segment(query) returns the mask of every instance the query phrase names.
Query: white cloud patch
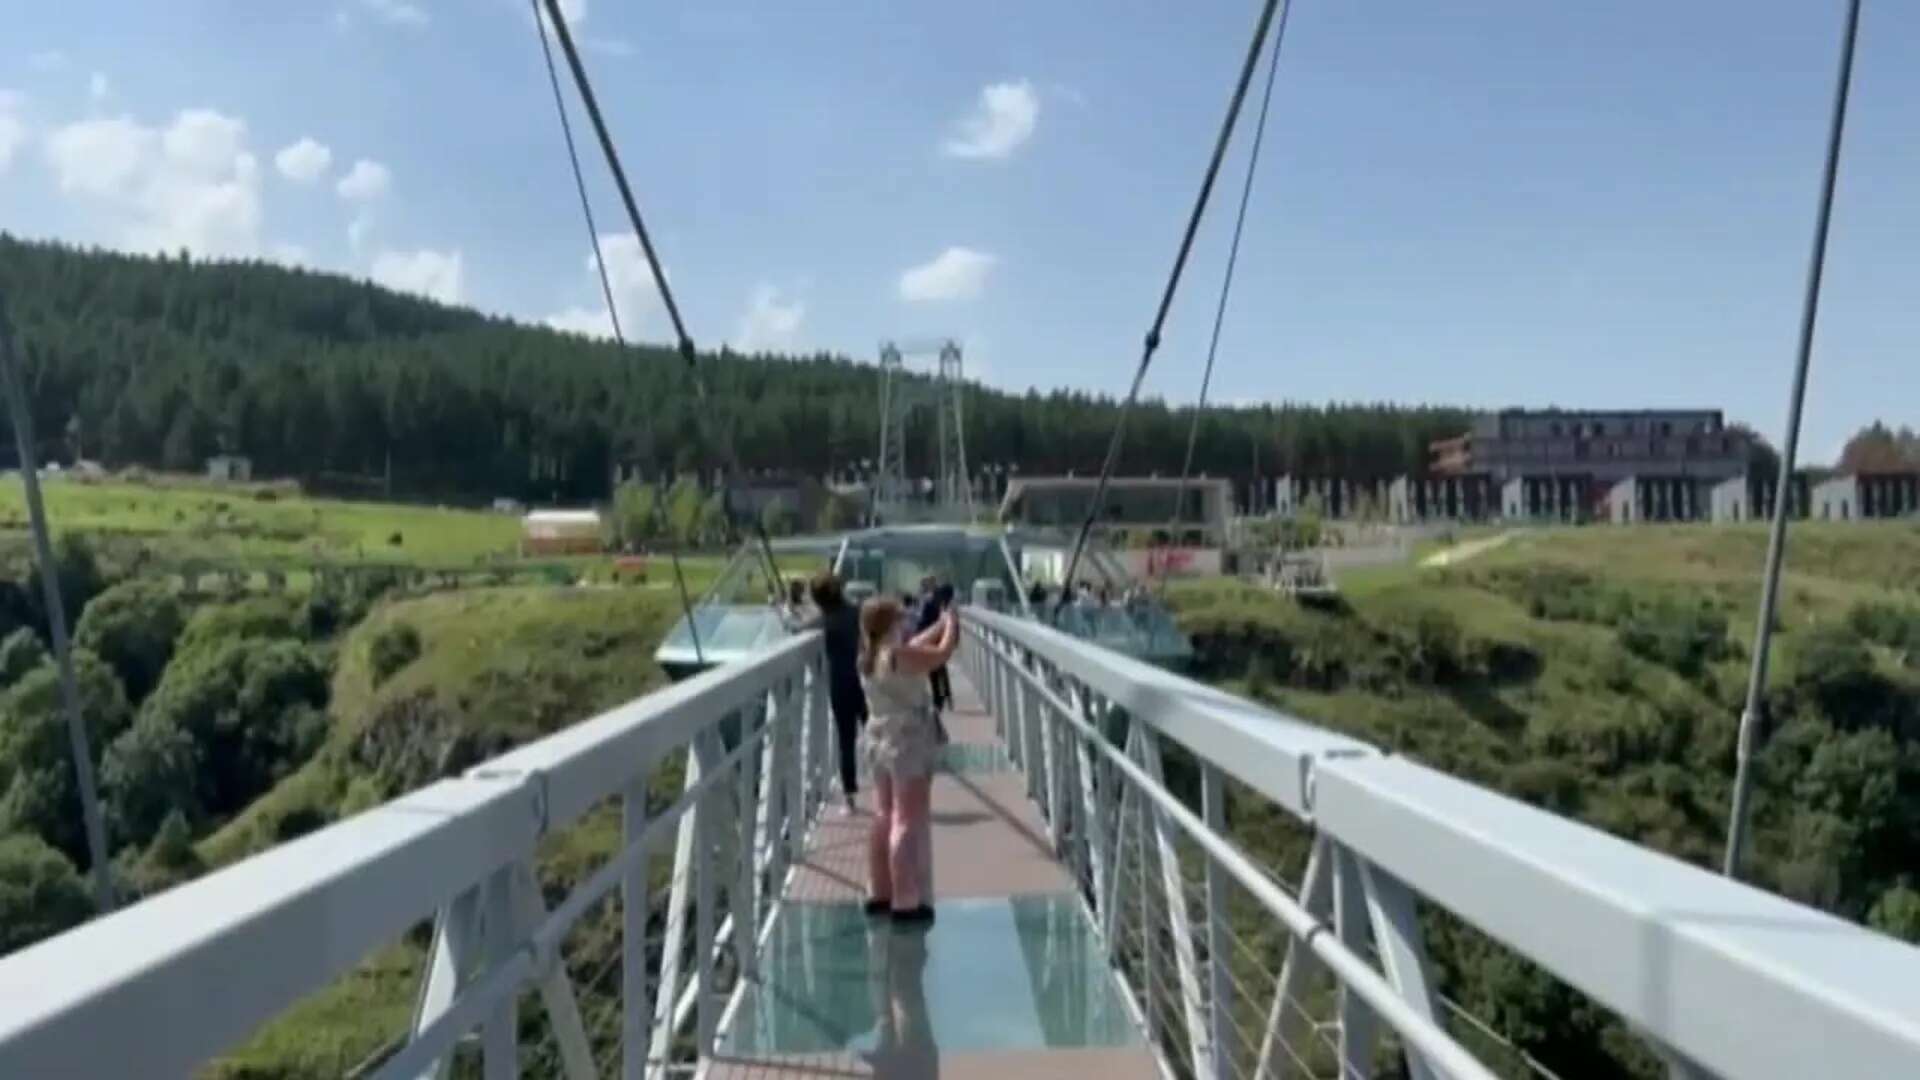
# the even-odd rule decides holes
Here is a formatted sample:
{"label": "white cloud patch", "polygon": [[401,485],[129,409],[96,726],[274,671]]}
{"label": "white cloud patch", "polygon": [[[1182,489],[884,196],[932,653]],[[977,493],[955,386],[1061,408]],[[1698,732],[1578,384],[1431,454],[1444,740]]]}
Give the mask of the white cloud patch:
{"label": "white cloud patch", "polygon": [[457,250],[443,252],[429,249],[421,249],[414,251],[381,251],[372,260],[371,279],[381,285],[400,291],[421,295],[448,304],[459,303],[463,289],[463,253]]}
{"label": "white cloud patch", "polygon": [[71,61],[63,50],[49,49],[33,53],[28,59],[28,64],[31,69],[41,72],[54,72],[66,68]]}
{"label": "white cloud patch", "polygon": [[311,265],[312,261],[310,253],[307,248],[298,244],[282,242],[271,246],[269,253],[270,260],[289,266],[302,266]]}
{"label": "white cloud patch", "polygon": [[[588,16],[588,0],[560,0],[559,5],[561,12],[576,43],[583,49],[617,57],[628,57],[634,54],[634,47],[624,39],[603,37],[582,33],[581,28]],[[543,34],[552,37],[552,30],[544,2],[539,5],[538,23]],[[524,13],[530,19],[534,17],[529,13]]]}
{"label": "white cloud patch", "polygon": [[363,212],[351,220],[347,228],[347,237],[350,250],[357,255],[363,252],[370,234],[372,223],[370,216]]}
{"label": "white cloud patch", "polygon": [[336,192],[343,199],[360,202],[372,201],[386,194],[391,185],[391,172],[384,164],[367,159],[359,159],[336,185]]}
{"label": "white cloud patch", "polygon": [[1029,82],[1023,81],[991,84],[982,89],[974,110],[960,122],[958,133],[943,144],[943,152],[949,156],[967,159],[995,159],[1007,157],[1034,133],[1039,111],[1039,99]]}
{"label": "white cloud patch", "polygon": [[274,157],[275,166],[282,176],[297,183],[308,184],[317,180],[331,167],[332,155],[329,148],[310,137],[303,137],[298,141],[283,148]]}
{"label": "white cloud patch", "polygon": [[24,116],[25,98],[16,92],[0,89],[0,174],[4,174],[8,169],[15,154],[27,142],[28,130]]}
{"label": "white cloud patch", "polygon": [[753,290],[747,311],[743,315],[729,344],[736,351],[752,353],[791,350],[796,343],[797,334],[805,315],[805,304],[797,298],[785,299],[775,286],[762,283]]}
{"label": "white cloud patch", "polygon": [[245,122],[211,109],[182,109],[166,127],[148,127],[126,116],[82,120],[54,130],[47,139],[46,152],[60,192],[89,201],[122,221],[125,245],[143,251],[187,250],[199,256],[244,256],[258,253],[262,211],[257,158],[246,148]]}
{"label": "white cloud patch", "polygon": [[428,13],[423,7],[408,0],[360,0],[360,7],[381,20],[391,24],[416,27],[425,26],[430,20]]}
{"label": "white cloud patch", "polygon": [[990,270],[997,261],[995,256],[959,246],[946,249],[929,262],[906,270],[899,279],[898,292],[901,299],[909,301],[939,301],[972,299],[981,293]]}
{"label": "white cloud patch", "polygon": [[[636,235],[628,232],[600,235],[599,246],[605,257],[609,282],[622,333],[629,340],[635,339],[640,329],[663,308],[657,285]],[[613,328],[604,305],[569,307],[547,318],[546,324],[556,329],[596,337],[611,338]],[[588,252],[584,265],[594,289],[600,291],[595,254]]]}
{"label": "white cloud patch", "polygon": [[111,93],[111,85],[110,81],[105,73],[96,71],[89,78],[89,97],[96,102],[103,102]]}

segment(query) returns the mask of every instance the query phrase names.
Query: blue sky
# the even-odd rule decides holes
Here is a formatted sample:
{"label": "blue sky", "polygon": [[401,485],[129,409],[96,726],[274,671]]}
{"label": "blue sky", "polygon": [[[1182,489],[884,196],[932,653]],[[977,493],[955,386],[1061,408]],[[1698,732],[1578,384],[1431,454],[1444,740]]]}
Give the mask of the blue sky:
{"label": "blue sky", "polygon": [[[1781,429],[1843,2],[1839,0],[1621,0],[1610,4],[1296,0],[1215,387],[1223,400],[1381,400],[1578,406],[1715,405],[1771,434]],[[973,372],[993,385],[1124,389],[1258,5],[1252,0],[1056,2],[570,0],[599,90],[696,340],[869,355],[883,337],[959,336]],[[262,255],[352,273],[534,320],[589,330],[605,323],[527,5],[515,0],[183,0],[167,4],[68,0],[16,13],[0,46],[0,229],[112,246]],[[1920,7],[1868,0],[1809,411],[1807,456],[1822,460],[1866,420],[1920,421]],[[1148,388],[1175,401],[1195,395],[1243,157],[1234,155]],[[608,248],[623,311],[647,338],[667,331],[629,237]],[[589,158],[602,233],[627,232],[597,158]]]}

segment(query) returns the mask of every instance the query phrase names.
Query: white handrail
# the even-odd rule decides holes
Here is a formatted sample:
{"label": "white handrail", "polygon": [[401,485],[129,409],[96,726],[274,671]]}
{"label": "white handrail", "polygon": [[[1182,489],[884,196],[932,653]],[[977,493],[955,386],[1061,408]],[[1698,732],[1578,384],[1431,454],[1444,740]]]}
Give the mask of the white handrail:
{"label": "white handrail", "polygon": [[1579,989],[1666,1050],[1714,1076],[1748,1078],[1920,1075],[1920,949],[1388,754],[1374,747],[1084,642],[1032,621],[967,608],[965,620],[1048,669],[1099,694],[1134,720],[1239,780],[1435,905],[1450,911]]}
{"label": "white handrail", "polygon": [[[645,778],[664,754],[684,747],[735,711],[754,706],[780,683],[803,675],[820,659],[820,636],[808,632],[745,661],[720,667],[601,714],[433,785],[0,959],[0,1077],[187,1075],[249,1033],[503,868],[531,857],[540,838]],[[551,918],[536,929],[550,943],[564,928]],[[555,915],[577,917],[588,905],[573,902]]]}

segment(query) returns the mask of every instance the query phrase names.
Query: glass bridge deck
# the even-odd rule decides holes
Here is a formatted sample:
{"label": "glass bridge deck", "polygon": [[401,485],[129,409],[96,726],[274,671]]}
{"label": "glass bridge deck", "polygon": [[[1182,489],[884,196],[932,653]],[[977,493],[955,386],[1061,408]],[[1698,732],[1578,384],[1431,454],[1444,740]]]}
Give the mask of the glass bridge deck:
{"label": "glass bridge deck", "polygon": [[[784,637],[789,631],[773,600],[784,593],[784,583],[831,567],[846,581],[849,599],[856,603],[876,594],[914,594],[922,577],[930,575],[955,585],[962,601],[1045,621],[1064,632],[1140,659],[1173,667],[1183,666],[1192,656],[1191,644],[1163,607],[1149,597],[1099,606],[1032,604],[1025,567],[1029,556],[1058,551],[1067,543],[1062,538],[1032,531],[947,525],[889,527],[744,545],[693,611],[693,620],[679,619],[656,653],[656,659],[676,679],[752,653]],[[1112,553],[1090,546],[1078,579],[1106,585],[1109,596],[1122,597],[1129,584],[1127,573]]]}
{"label": "glass bridge deck", "polygon": [[956,671],[956,708],[948,722],[952,739],[934,789],[932,828],[936,925],[911,931],[866,918],[861,908],[867,814],[832,814],[817,825],[808,851],[790,877],[785,902],[760,952],[757,973],[724,1026],[711,1077],[825,1076],[995,1078],[1095,1076],[1115,1080],[1158,1075],[1064,870],[1055,862],[1040,819],[1026,796],[1024,776],[1012,768],[976,695]]}

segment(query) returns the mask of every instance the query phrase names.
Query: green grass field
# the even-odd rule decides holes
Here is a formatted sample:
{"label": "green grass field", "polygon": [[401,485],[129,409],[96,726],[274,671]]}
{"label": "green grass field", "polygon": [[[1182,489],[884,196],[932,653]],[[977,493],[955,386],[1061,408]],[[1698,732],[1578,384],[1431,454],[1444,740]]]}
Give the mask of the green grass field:
{"label": "green grass field", "polygon": [[[171,482],[148,484],[63,478],[41,484],[52,529],[143,540],[176,557],[292,565],[305,561],[370,561],[460,565],[517,555],[520,521],[512,515],[408,505],[310,498],[267,487]],[[28,527],[23,487],[17,475],[0,482],[0,533],[20,533]]]}

